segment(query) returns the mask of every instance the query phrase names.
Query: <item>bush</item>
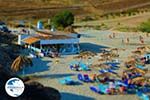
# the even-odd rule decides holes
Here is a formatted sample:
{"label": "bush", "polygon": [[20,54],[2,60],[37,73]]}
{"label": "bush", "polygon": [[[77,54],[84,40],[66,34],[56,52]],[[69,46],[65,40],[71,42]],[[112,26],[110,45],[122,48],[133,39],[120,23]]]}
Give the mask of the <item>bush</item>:
{"label": "bush", "polygon": [[91,18],[93,17],[87,16],[83,19],[81,20],[84,21],[91,21],[95,19]]}
{"label": "bush", "polygon": [[51,29],[51,25],[46,23],[44,24],[44,28],[49,29]]}
{"label": "bush", "polygon": [[148,22],[143,22],[139,27],[140,31],[144,32],[148,32],[149,34],[150,30],[150,20],[146,21]]}
{"label": "bush", "polygon": [[53,17],[52,22],[52,23],[56,28],[60,27],[64,28],[73,24],[74,22],[74,15],[69,11],[64,11],[60,12]]}

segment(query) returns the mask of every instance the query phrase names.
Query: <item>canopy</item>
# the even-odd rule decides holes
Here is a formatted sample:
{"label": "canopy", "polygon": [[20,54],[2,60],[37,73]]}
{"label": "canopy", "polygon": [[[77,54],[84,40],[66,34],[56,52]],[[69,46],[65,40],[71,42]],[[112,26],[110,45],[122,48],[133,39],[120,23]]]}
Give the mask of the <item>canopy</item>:
{"label": "canopy", "polygon": [[29,37],[27,38],[26,38],[22,40],[23,42],[28,44],[32,44],[40,40],[39,38],[33,37]]}

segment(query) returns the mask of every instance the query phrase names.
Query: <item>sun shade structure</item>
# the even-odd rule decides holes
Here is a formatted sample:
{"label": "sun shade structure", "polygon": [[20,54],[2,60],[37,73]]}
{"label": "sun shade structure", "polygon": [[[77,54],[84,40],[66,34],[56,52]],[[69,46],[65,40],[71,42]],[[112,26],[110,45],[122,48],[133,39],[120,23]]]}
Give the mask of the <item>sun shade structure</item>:
{"label": "sun shade structure", "polygon": [[23,39],[25,40],[21,40],[25,43],[30,45],[31,44],[38,42],[40,39],[35,37],[29,37],[27,38]]}
{"label": "sun shade structure", "polygon": [[45,56],[47,56],[53,52],[61,54],[75,54],[80,52],[79,42],[79,38],[77,33],[72,33],[68,34],[64,32],[64,33],[57,31],[53,32],[46,30],[41,30],[39,31],[35,31],[31,34],[19,34],[18,37],[18,44],[20,45],[24,45],[28,48],[36,52],[41,53]]}

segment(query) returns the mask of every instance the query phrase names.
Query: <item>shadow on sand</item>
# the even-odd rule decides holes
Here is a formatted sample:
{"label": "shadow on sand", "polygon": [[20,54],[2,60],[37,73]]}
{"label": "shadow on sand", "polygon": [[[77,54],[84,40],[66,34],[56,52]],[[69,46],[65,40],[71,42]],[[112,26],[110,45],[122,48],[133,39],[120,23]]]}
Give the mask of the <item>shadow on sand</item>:
{"label": "shadow on sand", "polygon": [[86,96],[79,95],[70,93],[62,92],[61,95],[61,100],[96,100],[94,98]]}
{"label": "shadow on sand", "polygon": [[96,37],[88,34],[81,34],[80,33],[81,37],[88,38],[93,38]]}
{"label": "shadow on sand", "polygon": [[101,52],[102,49],[107,48],[109,47],[104,46],[91,43],[80,43],[80,49],[84,51],[89,51],[97,53]]}
{"label": "shadow on sand", "polygon": [[71,73],[70,73],[68,74],[53,74],[41,75],[37,75],[34,77],[41,78],[52,78],[50,79],[57,78],[62,78],[72,76],[76,75]]}
{"label": "shadow on sand", "polygon": [[[51,62],[47,61],[43,61],[39,58],[34,58],[32,59],[33,65],[33,66],[26,67],[22,70],[24,70],[24,74],[26,75],[29,74],[33,74],[39,72],[43,72],[49,70],[49,66],[47,64]],[[19,71],[21,72],[18,72],[18,74],[23,74],[23,71]]]}
{"label": "shadow on sand", "polygon": [[140,46],[147,45],[147,44],[135,43],[130,43],[126,45],[136,46]]}

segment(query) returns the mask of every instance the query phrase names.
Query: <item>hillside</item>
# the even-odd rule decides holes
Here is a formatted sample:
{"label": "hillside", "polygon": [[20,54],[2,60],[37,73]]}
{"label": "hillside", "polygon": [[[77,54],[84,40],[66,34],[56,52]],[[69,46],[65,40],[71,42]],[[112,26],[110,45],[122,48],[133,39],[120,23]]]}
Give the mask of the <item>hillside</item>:
{"label": "hillside", "polygon": [[0,0],[0,15],[1,20],[5,20],[20,19],[26,19],[30,18],[34,19],[43,18],[48,18],[53,16],[58,11],[67,9],[72,11],[76,16],[85,16],[89,15],[100,16],[107,13],[121,12],[132,9],[145,9],[150,8],[150,0],[57,0],[59,1],[53,0],[4,0]]}

